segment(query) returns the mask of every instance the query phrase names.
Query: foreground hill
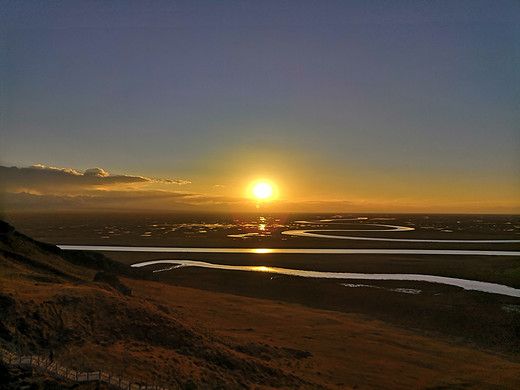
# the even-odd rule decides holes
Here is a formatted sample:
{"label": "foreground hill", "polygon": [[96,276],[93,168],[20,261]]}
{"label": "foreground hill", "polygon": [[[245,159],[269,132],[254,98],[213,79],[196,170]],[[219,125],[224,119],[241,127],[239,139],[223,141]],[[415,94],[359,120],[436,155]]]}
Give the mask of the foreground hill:
{"label": "foreground hill", "polygon": [[[520,364],[502,357],[455,345],[447,340],[437,340],[356,315],[307,308],[303,306],[172,286],[141,279],[128,268],[101,255],[63,252],[53,246],[37,242],[17,232],[7,224],[0,222],[0,346],[11,351],[51,356],[63,365],[82,371],[102,369],[148,384],[164,384],[173,389],[296,388],[502,388],[520,388]],[[16,388],[20,375],[12,367],[4,377]],[[35,378],[35,386],[54,380]],[[66,388],[64,383],[55,382],[56,388]]]}
{"label": "foreground hill", "polygon": [[[68,262],[58,248],[29,239],[2,222],[0,242],[0,262],[2,269],[0,329],[2,345],[11,350],[42,355],[51,355],[62,363],[84,371],[113,367],[114,373],[126,375],[146,383],[169,382],[181,388],[191,386],[211,388],[222,387],[227,388],[242,387],[250,384],[298,387],[306,382],[279,368],[276,359],[305,359],[307,352],[256,345],[242,345],[223,340],[169,312],[168,308],[142,298],[131,296],[130,291],[115,287],[105,281],[118,279],[112,275],[108,278],[96,278],[97,271]],[[142,363],[153,355],[152,350],[162,352],[153,358],[167,364],[167,370],[154,363],[143,368]],[[267,355],[269,360],[253,356],[256,349]],[[103,259],[108,268],[118,268],[116,263]],[[131,272],[121,265],[120,272]],[[93,279],[104,279],[94,283]]]}

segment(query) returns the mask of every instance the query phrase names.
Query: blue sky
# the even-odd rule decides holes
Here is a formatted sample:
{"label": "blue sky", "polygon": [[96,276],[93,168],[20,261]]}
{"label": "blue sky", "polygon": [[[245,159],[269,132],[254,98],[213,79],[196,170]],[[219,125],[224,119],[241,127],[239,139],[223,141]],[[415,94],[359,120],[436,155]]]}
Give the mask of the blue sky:
{"label": "blue sky", "polygon": [[[240,197],[248,181],[267,176],[278,183],[284,203],[331,202],[329,206],[350,204],[394,211],[457,211],[520,211],[520,136],[518,107],[520,102],[520,4],[514,1],[366,1],[106,2],[2,1],[1,30],[2,133],[0,165],[24,167],[39,164],[80,171],[98,166],[112,174],[190,180],[182,189],[204,197]],[[38,195],[53,195],[28,186],[23,190]]]}

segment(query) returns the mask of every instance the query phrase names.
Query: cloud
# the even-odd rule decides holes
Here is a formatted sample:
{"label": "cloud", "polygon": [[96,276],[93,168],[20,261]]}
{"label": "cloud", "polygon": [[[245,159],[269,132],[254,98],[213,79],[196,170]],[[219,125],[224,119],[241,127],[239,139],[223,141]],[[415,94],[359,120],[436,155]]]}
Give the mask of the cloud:
{"label": "cloud", "polygon": [[100,168],[92,168],[86,170],[83,175],[86,176],[105,177],[111,176],[109,174],[109,173],[104,170]]}
{"label": "cloud", "polygon": [[87,169],[83,174],[73,169],[65,168],[50,167],[39,164],[21,168],[0,166],[0,180],[3,191],[10,192],[22,192],[20,191],[39,193],[69,193],[72,191],[80,191],[95,187],[100,187],[124,185],[155,184],[173,184],[180,185],[189,184],[190,182],[186,180],[174,179],[157,179],[133,175],[112,175],[103,169],[99,167]]}
{"label": "cloud", "polygon": [[183,185],[190,184],[191,182],[186,180],[174,179],[176,180],[170,179],[150,179],[151,181],[155,183],[166,184],[172,184]]}
{"label": "cloud", "polygon": [[62,194],[38,194],[23,192],[13,193],[5,192],[0,194],[0,204],[4,211],[25,211],[36,210],[40,211],[99,210],[132,210],[136,211],[151,210],[161,211],[195,210],[199,209],[220,211],[225,210],[229,207],[243,207],[247,202],[242,198],[215,196],[186,192],[158,190],[141,190],[90,190],[78,195]]}
{"label": "cloud", "polygon": [[42,195],[23,192],[17,193],[1,193],[1,203],[4,210],[25,210],[23,211],[36,210],[54,211],[63,210],[101,210],[105,209],[118,210],[164,210],[189,209],[189,204],[181,200],[189,198],[192,194],[188,194],[164,191],[98,191],[94,194],[80,195],[48,194]]}
{"label": "cloud", "polygon": [[191,210],[197,207],[203,206],[211,208],[217,205],[232,204],[234,199],[184,191],[176,191],[168,188],[163,185],[181,185],[191,183],[187,180],[175,179],[155,178],[133,175],[113,175],[99,167],[91,168],[83,172],[68,168],[60,168],[38,164],[28,167],[10,167],[0,166],[0,209],[6,210],[120,210],[124,209],[137,210]]}

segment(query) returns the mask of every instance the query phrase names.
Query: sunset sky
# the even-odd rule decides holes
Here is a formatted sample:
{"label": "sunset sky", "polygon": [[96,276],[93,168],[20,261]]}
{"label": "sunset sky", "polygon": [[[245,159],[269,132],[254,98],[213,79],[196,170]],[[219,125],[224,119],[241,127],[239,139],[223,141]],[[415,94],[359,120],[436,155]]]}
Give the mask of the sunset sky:
{"label": "sunset sky", "polygon": [[255,202],[245,196],[248,185],[259,177],[269,179],[278,185],[278,199],[262,206],[275,211],[520,213],[520,3],[516,1],[362,1],[0,1],[0,73],[1,89],[0,188],[3,209],[85,209],[254,210]]}

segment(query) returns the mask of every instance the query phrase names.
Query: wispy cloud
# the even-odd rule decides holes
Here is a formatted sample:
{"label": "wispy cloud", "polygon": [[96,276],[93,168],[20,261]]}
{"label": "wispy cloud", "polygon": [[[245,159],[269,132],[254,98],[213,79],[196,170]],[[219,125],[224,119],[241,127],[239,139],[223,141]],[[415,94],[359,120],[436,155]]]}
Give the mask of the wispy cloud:
{"label": "wispy cloud", "polygon": [[52,194],[46,194],[42,195],[23,192],[17,193],[2,193],[2,203],[7,210],[32,210],[36,209],[57,210],[65,209],[70,210],[95,209],[160,209],[185,208],[186,203],[183,199],[187,199],[193,194],[187,194],[164,191],[97,191],[93,193],[78,195]]}
{"label": "wispy cloud", "polygon": [[189,181],[180,179],[159,179],[127,174],[123,175],[112,175],[101,168],[91,168],[82,173],[70,168],[61,168],[46,166],[40,164],[21,168],[0,166],[0,181],[2,184],[2,191],[17,192],[23,191],[27,192],[48,193],[66,193],[72,190],[79,191],[94,187],[109,187],[121,185],[155,184],[169,184],[180,185],[189,184]]}
{"label": "wispy cloud", "polygon": [[28,167],[10,167],[0,166],[0,205],[6,210],[28,210],[35,209],[58,210],[105,209],[122,209],[187,210],[202,206],[211,208],[245,202],[242,198],[225,197],[178,190],[168,185],[178,185],[190,184],[187,180],[163,178],[152,178],[129,174],[113,175],[99,167],[88,169],[82,173],[74,169],[39,165]]}

